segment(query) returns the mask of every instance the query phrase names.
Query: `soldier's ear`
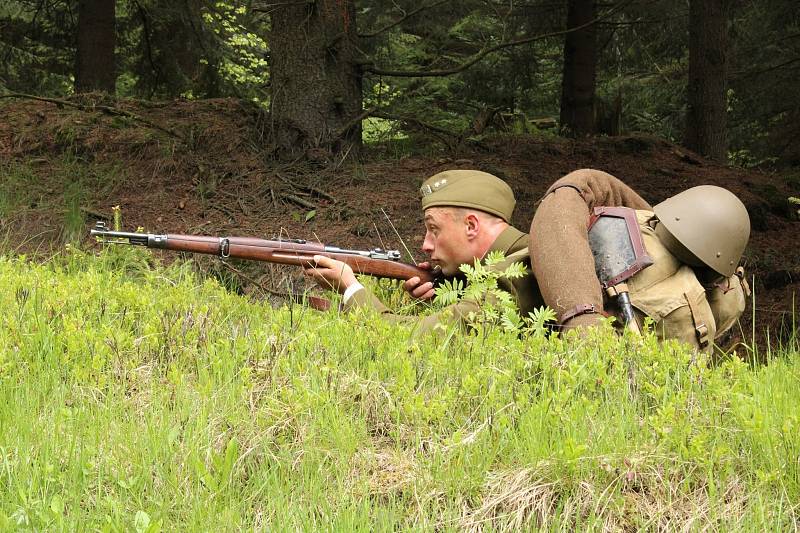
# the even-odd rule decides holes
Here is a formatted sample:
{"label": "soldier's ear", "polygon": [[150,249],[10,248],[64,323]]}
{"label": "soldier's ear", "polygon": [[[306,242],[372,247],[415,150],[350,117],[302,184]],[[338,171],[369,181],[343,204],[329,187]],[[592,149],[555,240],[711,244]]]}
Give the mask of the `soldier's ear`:
{"label": "soldier's ear", "polygon": [[466,235],[468,239],[473,239],[479,234],[481,222],[478,216],[474,213],[469,213],[465,216],[464,221]]}

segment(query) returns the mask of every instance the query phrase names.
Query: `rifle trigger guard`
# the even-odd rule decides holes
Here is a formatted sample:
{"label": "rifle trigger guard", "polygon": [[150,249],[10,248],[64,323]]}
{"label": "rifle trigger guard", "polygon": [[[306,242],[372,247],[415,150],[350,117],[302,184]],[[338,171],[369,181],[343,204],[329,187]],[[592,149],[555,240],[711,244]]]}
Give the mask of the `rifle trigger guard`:
{"label": "rifle trigger guard", "polygon": [[224,259],[230,257],[230,243],[228,238],[221,238],[220,241],[220,257]]}

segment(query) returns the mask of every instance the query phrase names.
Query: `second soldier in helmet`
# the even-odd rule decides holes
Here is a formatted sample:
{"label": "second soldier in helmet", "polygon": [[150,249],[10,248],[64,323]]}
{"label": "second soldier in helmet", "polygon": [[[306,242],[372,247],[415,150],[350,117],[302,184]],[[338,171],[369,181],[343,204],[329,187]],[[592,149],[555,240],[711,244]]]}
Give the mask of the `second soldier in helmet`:
{"label": "second soldier in helmet", "polygon": [[749,289],[738,265],[748,240],[750,227],[748,214],[742,202],[726,189],[712,186],[696,187],[678,194],[652,207],[628,186],[608,173],[584,168],[566,175],[549,188],[532,221],[530,248],[532,264],[544,301],[556,311],[561,327],[568,328],[591,326],[598,322],[608,302],[595,273],[594,259],[587,239],[587,221],[593,208],[600,206],[623,206],[635,209],[645,247],[654,263],[628,280],[631,301],[641,322],[646,317],[653,319],[655,334],[662,338],[675,338],[706,351],[742,314]]}

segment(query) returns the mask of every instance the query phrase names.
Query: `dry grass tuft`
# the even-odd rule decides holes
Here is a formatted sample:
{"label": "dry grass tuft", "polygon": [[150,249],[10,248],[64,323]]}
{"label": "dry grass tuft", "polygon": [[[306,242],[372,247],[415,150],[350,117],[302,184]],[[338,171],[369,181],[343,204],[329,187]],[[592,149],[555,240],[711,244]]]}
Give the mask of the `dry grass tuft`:
{"label": "dry grass tuft", "polygon": [[[556,477],[547,464],[543,463],[535,467],[490,474],[478,506],[465,507],[459,522],[459,528],[468,531],[516,531],[527,528],[560,529],[572,530],[589,526],[604,531],[717,531],[739,522],[739,517],[745,516],[748,498],[739,479],[733,477],[713,498],[708,484],[691,486],[687,481],[687,474],[677,466],[669,476],[664,474],[663,466],[641,467],[618,470],[613,478],[595,482],[591,480],[572,484],[567,481],[547,481]],[[631,461],[625,461],[626,466],[633,466]]]}
{"label": "dry grass tuft", "polygon": [[623,492],[626,512],[635,519],[637,529],[644,529],[662,531],[718,531],[723,526],[722,522],[729,525],[745,514],[747,499],[743,484],[736,478],[729,480],[719,494],[714,499],[709,493],[709,486],[705,484],[690,488],[676,475],[666,479],[659,475],[643,476],[641,489],[637,490],[627,490]]}
{"label": "dry grass tuft", "polygon": [[556,483],[546,481],[535,468],[525,468],[520,470],[491,474],[487,482],[485,494],[479,507],[475,509],[466,509],[459,524],[460,528],[469,531],[481,532],[487,526],[500,531],[516,531],[533,522],[540,525],[550,523],[553,517],[558,499]]}

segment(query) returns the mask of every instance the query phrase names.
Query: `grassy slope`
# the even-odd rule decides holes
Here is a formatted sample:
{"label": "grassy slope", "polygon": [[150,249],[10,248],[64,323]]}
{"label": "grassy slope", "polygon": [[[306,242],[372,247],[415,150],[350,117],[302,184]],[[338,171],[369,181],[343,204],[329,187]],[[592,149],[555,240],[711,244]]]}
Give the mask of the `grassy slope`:
{"label": "grassy slope", "polygon": [[42,265],[14,259],[0,260],[0,528],[149,531],[314,528],[373,531],[399,528],[499,530],[521,526],[670,529],[679,527],[752,530],[796,528],[800,485],[800,427],[795,407],[800,404],[800,357],[795,349],[784,349],[767,364],[753,368],[735,358],[709,367],[676,346],[659,347],[651,337],[616,339],[605,333],[585,339],[519,338],[498,332],[486,339],[455,336],[446,345],[408,345],[408,331],[365,317],[321,314],[297,306],[274,309],[227,292],[214,282],[196,280],[189,266],[148,268],[146,251],[114,249],[97,258],[74,251]]}

